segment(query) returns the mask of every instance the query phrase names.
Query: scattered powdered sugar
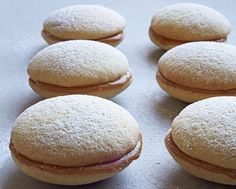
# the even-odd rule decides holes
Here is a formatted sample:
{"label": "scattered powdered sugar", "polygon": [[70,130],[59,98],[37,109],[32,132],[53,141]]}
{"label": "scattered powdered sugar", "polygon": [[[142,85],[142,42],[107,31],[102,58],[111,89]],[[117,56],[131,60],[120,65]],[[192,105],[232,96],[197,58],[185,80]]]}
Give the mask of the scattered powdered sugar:
{"label": "scattered powdered sugar", "polygon": [[0,142],[0,156],[1,156],[8,151],[9,139],[9,132],[11,132],[6,129],[0,127],[0,135],[1,133]]}

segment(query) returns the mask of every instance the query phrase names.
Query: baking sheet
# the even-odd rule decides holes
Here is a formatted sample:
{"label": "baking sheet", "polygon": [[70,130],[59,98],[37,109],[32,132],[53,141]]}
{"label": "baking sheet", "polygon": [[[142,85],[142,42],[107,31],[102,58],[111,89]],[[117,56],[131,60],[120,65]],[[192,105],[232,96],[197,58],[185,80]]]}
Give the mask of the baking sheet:
{"label": "baking sheet", "polygon": [[[170,126],[172,120],[187,104],[179,101],[169,96],[158,87],[155,79],[156,65],[159,58],[164,52],[152,44],[148,37],[148,28],[152,17],[156,10],[167,5],[181,1],[142,0],[116,1],[84,1],[58,0],[50,1],[46,0],[16,1],[10,0],[6,1],[0,0],[0,7],[0,116],[0,189],[42,189],[77,188],[106,189],[110,188],[115,189],[121,188],[170,189],[200,189],[212,188],[216,189],[225,188],[235,188],[228,186],[220,185],[205,181],[192,176],[183,170],[170,156],[164,146],[163,139]],[[130,111],[139,123],[143,134],[144,144],[142,153],[140,158],[132,163],[127,169],[110,179],[93,184],[84,186],[66,187],[48,184],[37,181],[25,175],[16,167],[11,159],[8,148],[11,125],[18,115],[25,109],[42,99],[33,92],[27,83],[28,77],[26,71],[27,66],[31,57],[41,49],[47,46],[40,35],[43,20],[53,11],[62,7],[80,3],[101,4],[109,7],[121,13],[126,18],[128,22],[125,39],[117,48],[126,54],[129,60],[130,66],[133,71],[135,79],[131,86],[124,92],[112,99],[114,101]],[[232,32],[228,39],[228,43],[236,44],[236,1],[232,0],[207,0],[189,1],[207,5],[223,13],[230,21],[232,25]]]}

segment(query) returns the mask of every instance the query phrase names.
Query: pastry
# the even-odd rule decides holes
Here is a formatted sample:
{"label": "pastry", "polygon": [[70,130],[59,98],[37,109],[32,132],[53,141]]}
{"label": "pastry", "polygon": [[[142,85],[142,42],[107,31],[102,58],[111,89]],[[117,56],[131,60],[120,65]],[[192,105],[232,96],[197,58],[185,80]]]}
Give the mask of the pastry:
{"label": "pastry", "polygon": [[106,43],[115,46],[119,44],[123,39],[124,37],[124,29],[126,25],[126,21],[123,16],[116,12],[110,9],[103,6],[97,5],[75,5],[60,9],[54,12],[44,21],[42,33],[43,38],[50,44],[62,41],[81,39],[94,40]]}
{"label": "pastry", "polygon": [[115,96],[129,86],[132,81],[132,73],[128,66],[128,61],[125,55],[120,52],[120,51],[109,45],[99,42],[87,40],[71,40],[73,41],[60,42],[47,47],[35,55],[32,59],[28,67],[29,83],[33,90],[41,96],[45,98],[71,94],[86,94],[109,98]]}
{"label": "pastry", "polygon": [[128,166],[131,162],[139,157],[142,146],[142,139],[138,124],[128,111],[116,104],[105,99],[97,97],[84,95],[67,95],[48,99],[40,102],[26,109],[16,120],[13,125],[11,136],[10,148],[13,159],[20,169],[26,174],[38,180],[54,184],[67,185],[78,185],[96,182],[110,177],[116,174]]}
{"label": "pastry", "polygon": [[159,60],[157,72],[157,80],[161,88],[174,97],[186,102],[193,102],[210,97],[217,96],[232,96],[236,95],[236,47],[228,44],[213,42],[192,42],[175,47],[164,54]]}
{"label": "pastry", "polygon": [[200,41],[211,41],[224,42],[227,38],[227,36],[230,32],[230,24],[228,20],[220,13],[206,6],[196,4],[188,3],[180,3],[168,6],[161,9],[154,15],[152,19],[151,24],[149,31],[149,35],[152,42],[157,45],[164,50],[168,50],[178,45],[189,42]]}
{"label": "pastry", "polygon": [[223,184],[236,185],[236,144],[235,140],[236,136],[236,126],[235,122],[236,112],[236,97],[213,97],[200,101],[196,102],[188,106],[183,110],[180,113],[174,120],[170,131],[165,138],[165,143],[168,150],[172,157],[186,170],[193,175],[214,182]]}

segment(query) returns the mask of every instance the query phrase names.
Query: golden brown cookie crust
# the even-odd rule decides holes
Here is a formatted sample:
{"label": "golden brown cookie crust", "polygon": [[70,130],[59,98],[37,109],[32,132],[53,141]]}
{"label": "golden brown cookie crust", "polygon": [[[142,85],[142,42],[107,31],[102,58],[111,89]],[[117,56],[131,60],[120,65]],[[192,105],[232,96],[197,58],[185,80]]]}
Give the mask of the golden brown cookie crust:
{"label": "golden brown cookie crust", "polygon": [[[194,40],[192,41],[184,41],[178,40],[167,38],[158,34],[150,27],[149,30],[149,34],[150,38],[152,41],[154,43],[162,48],[162,49],[167,50],[168,50],[176,46],[186,43],[190,42],[194,42]],[[221,38],[223,39],[205,40],[207,41],[224,42],[228,39],[226,38]]]}
{"label": "golden brown cookie crust", "polygon": [[219,173],[224,174],[232,178],[232,179],[236,179],[236,170],[234,169],[230,169],[222,167],[205,162],[189,156],[182,151],[178,147],[173,140],[171,133],[170,131],[165,138],[165,144],[169,150],[173,153],[178,157],[183,160],[189,162],[189,163],[194,165],[195,166],[200,167],[209,171]]}
{"label": "golden brown cookie crust", "polygon": [[108,83],[97,85],[86,86],[80,87],[66,87],[49,84],[37,81],[35,81],[30,78],[29,79],[29,83],[32,88],[41,96],[45,98],[62,95],[73,94],[86,94],[104,97],[105,98],[109,98],[121,92],[125,89],[132,83],[133,79],[132,73],[130,69],[127,73],[116,80]]}
{"label": "golden brown cookie crust", "polygon": [[[114,35],[103,38],[95,39],[90,39],[92,40],[101,42],[114,46],[118,45],[124,38],[124,33],[122,30],[122,32],[115,34]],[[44,29],[43,29],[41,33],[42,37],[50,44],[51,44],[64,41],[71,40],[76,40],[73,38],[69,39],[68,37],[67,39],[65,38],[55,36],[49,32]]]}
{"label": "golden brown cookie crust", "polygon": [[39,169],[42,171],[44,171],[59,174],[76,174],[81,173],[85,174],[94,173],[107,173],[121,170],[128,166],[131,162],[139,157],[142,149],[142,139],[141,134],[140,136],[135,147],[129,152],[125,155],[118,159],[110,162],[107,162],[91,165],[77,167],[73,166],[69,167],[54,165],[47,164],[32,160],[26,157],[19,152],[15,149],[13,144],[11,142],[9,145],[11,152],[17,160],[23,164]]}
{"label": "golden brown cookie crust", "polygon": [[206,94],[220,94],[224,95],[225,93],[225,95],[230,94],[236,94],[236,89],[222,90],[207,90],[198,88],[190,87],[182,85],[181,85],[170,80],[166,79],[160,71],[159,69],[157,72],[156,79],[168,85],[173,87],[182,89],[187,90],[193,92],[201,93]]}

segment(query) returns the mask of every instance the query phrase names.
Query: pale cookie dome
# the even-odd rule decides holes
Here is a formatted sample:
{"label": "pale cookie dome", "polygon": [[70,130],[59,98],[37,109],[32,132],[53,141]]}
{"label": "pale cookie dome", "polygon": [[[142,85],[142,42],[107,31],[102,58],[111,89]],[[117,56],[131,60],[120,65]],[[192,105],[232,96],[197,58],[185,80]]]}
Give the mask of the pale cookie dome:
{"label": "pale cookie dome", "polygon": [[123,16],[116,12],[108,8],[102,6],[96,5],[75,5],[60,9],[52,13],[44,22],[44,29],[53,35],[60,38],[69,39],[78,39],[76,38],[85,39],[96,39],[108,37],[122,32],[126,25],[126,21]]}
{"label": "pale cookie dome", "polygon": [[118,50],[111,46],[103,43],[93,41],[85,40],[74,40],[72,41],[60,42],[49,46],[44,49],[35,55],[31,60],[31,62],[28,67],[28,73],[32,80],[60,86],[69,87],[76,87],[93,85],[104,84],[118,79],[124,75],[128,72],[128,61],[125,55]]}
{"label": "pale cookie dome", "polygon": [[117,160],[134,149],[141,135],[139,129],[138,124],[128,111],[116,104],[110,101],[97,97],[82,95],[72,95],[48,99],[38,103],[25,110],[16,120],[13,126],[11,140],[17,152],[32,160],[52,165],[69,166],[81,166],[98,164]]}
{"label": "pale cookie dome", "polygon": [[163,55],[160,59],[158,65],[159,72],[163,75],[164,78],[177,84],[188,87],[197,89],[214,90],[221,90],[236,89],[236,47],[231,45],[221,43],[213,42],[193,42],[191,43],[184,44],[170,50]]}
{"label": "pale cookie dome", "polygon": [[230,24],[228,20],[220,13],[206,6],[196,4],[188,3],[180,3],[165,7],[159,10],[155,15],[152,20],[151,26],[155,33],[167,38],[170,39],[182,41],[208,40],[213,40],[222,39],[226,37],[230,32]]}
{"label": "pale cookie dome", "polygon": [[173,139],[175,143],[180,149],[182,151],[193,158],[207,162],[214,165],[226,168],[236,169],[236,101],[236,97],[214,97],[194,103],[186,107],[174,120],[172,124],[172,128],[171,132]]}

